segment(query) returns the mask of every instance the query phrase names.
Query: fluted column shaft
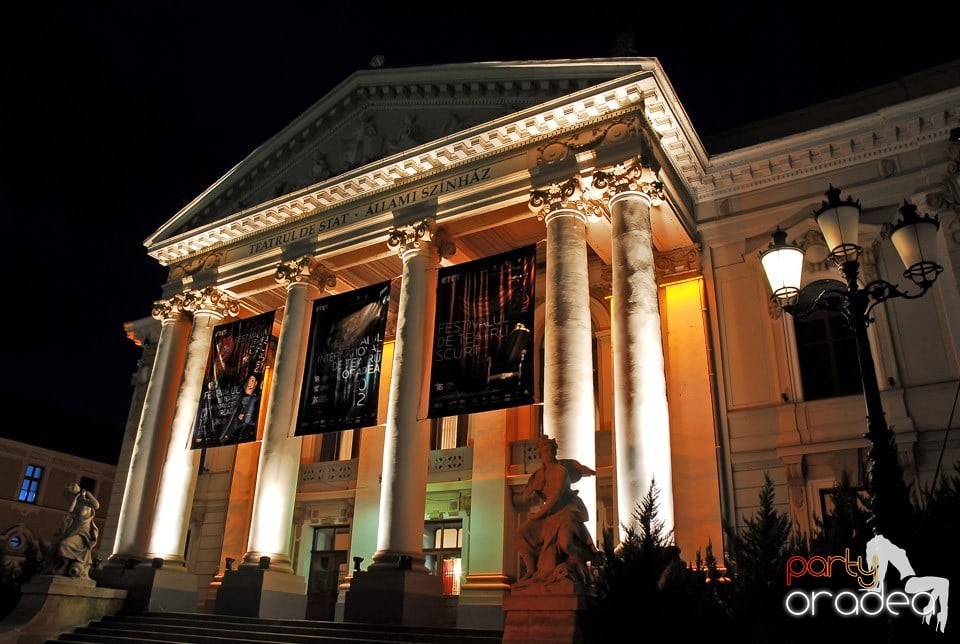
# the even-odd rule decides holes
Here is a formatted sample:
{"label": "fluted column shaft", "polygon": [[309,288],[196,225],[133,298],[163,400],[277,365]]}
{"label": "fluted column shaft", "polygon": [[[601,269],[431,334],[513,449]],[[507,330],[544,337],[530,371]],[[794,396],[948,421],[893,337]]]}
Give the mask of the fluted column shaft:
{"label": "fluted column shaft", "polygon": [[[544,432],[558,441],[558,458],[572,458],[595,470],[596,465],[592,340],[587,249],[585,229],[586,216],[577,209],[563,207],[550,210],[544,217],[547,233],[546,290],[544,372]],[[585,477],[576,485],[591,517],[586,526],[596,539],[596,485],[594,477]]]}
{"label": "fluted column shaft", "polygon": [[613,284],[612,327],[614,377],[615,443],[618,510],[621,541],[625,536],[622,526],[629,524],[637,505],[647,493],[653,480],[658,488],[659,518],[668,532],[674,528],[672,464],[665,372],[650,212],[650,198],[640,191],[623,191],[611,198]]}
{"label": "fluted column shaft", "polygon": [[297,261],[281,264],[276,273],[277,282],[287,282],[287,295],[275,362],[274,374],[267,406],[254,496],[248,549],[243,558],[242,566],[258,566],[261,556],[270,556],[270,570],[292,573],[291,534],[299,472],[302,437],[294,436],[293,425],[298,406],[308,345],[312,303],[320,294],[319,283],[332,288],[335,284],[334,277],[306,257]]}
{"label": "fluted column shaft", "polygon": [[377,545],[370,569],[395,567],[399,556],[410,557],[412,570],[426,571],[422,537],[429,452],[429,419],[419,419],[427,378],[428,352],[433,340],[437,277],[440,249],[434,235],[432,222],[424,221],[417,225],[394,230],[389,243],[398,247],[403,266],[393,364],[386,421]]}
{"label": "fluted column shaft", "polygon": [[171,426],[157,497],[156,514],[162,520],[154,523],[148,556],[181,565],[185,564],[184,556],[187,534],[199,467],[200,451],[191,449],[191,436],[202,391],[214,329],[224,317],[237,315],[238,307],[235,301],[213,286],[199,291],[186,292],[185,308],[193,312],[193,323],[191,328],[183,374],[176,400],[176,408]]}
{"label": "fluted column shaft", "polygon": [[170,299],[154,303],[153,316],[161,321],[161,329],[158,341],[156,355],[146,393],[124,488],[113,550],[107,565],[123,566],[131,559],[141,560],[146,557],[155,515],[154,507],[171,423],[176,405],[176,396],[184,366],[190,321],[183,311],[183,295],[177,295]]}

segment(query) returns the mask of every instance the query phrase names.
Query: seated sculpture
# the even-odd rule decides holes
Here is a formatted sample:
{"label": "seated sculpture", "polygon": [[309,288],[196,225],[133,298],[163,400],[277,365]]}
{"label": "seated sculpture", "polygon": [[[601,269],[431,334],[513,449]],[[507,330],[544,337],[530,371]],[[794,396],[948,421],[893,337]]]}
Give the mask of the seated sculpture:
{"label": "seated sculpture", "polygon": [[95,513],[99,506],[99,502],[91,492],[83,489],[75,482],[66,487],[66,495],[72,498],[67,515],[64,519],[63,524],[45,550],[43,574],[58,575],[88,579],[90,567],[93,561],[93,551],[98,541],[99,529],[94,521]]}
{"label": "seated sculpture", "polygon": [[588,563],[595,560],[597,550],[585,523],[589,518],[585,504],[571,485],[585,476],[595,475],[595,471],[573,459],[557,459],[558,446],[556,440],[543,435],[538,441],[536,449],[542,464],[529,478],[524,495],[526,500],[538,503],[517,529],[515,546],[524,567],[515,586],[521,586],[537,582],[549,583],[558,579],[567,578],[582,581],[587,579]]}

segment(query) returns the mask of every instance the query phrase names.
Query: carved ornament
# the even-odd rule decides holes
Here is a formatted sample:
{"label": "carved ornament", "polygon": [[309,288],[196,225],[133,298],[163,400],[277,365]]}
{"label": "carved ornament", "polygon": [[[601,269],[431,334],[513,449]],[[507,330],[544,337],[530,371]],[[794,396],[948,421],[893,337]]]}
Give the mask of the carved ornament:
{"label": "carved ornament", "polygon": [[174,320],[180,317],[185,311],[185,305],[186,299],[183,293],[179,293],[167,299],[154,301],[151,314],[153,318],[161,321],[166,320]]}
{"label": "carved ornament", "polygon": [[391,231],[387,242],[388,247],[397,249],[401,256],[407,252],[417,250],[421,250],[431,244],[436,246],[440,257],[448,257],[456,253],[456,246],[443,229],[436,228],[435,221],[431,219],[424,219],[416,223],[397,227]]}
{"label": "carved ornament", "polygon": [[551,184],[547,187],[533,190],[528,202],[528,206],[532,212],[536,213],[542,221],[549,213],[561,210],[575,210],[582,211],[583,205],[581,201],[582,190],[579,178],[575,176],[563,182]]}
{"label": "carved ornament", "polygon": [[658,201],[664,199],[663,184],[659,179],[659,166],[646,155],[642,155],[607,169],[596,170],[592,178],[591,191],[598,198],[603,197],[609,200],[620,194],[628,192],[638,192],[643,194],[653,201]]}
{"label": "carved ornament", "polygon": [[197,290],[189,290],[184,293],[184,309],[193,313],[204,311],[217,313],[225,317],[235,317],[239,312],[239,302],[216,287],[212,286]]}
{"label": "carved ornament", "polygon": [[312,283],[323,289],[330,290],[336,286],[337,280],[336,275],[309,255],[305,255],[297,259],[282,262],[276,267],[275,278],[276,282],[282,284],[305,283]]}
{"label": "carved ornament", "polygon": [[596,148],[605,143],[613,143],[632,137],[637,136],[641,129],[641,118],[637,116],[632,116],[609,123],[602,124],[563,138],[550,141],[537,148],[537,165],[545,165],[555,163],[566,159],[569,155],[573,155]]}
{"label": "carved ornament", "polygon": [[654,257],[655,269],[658,283],[674,281],[682,277],[688,277],[692,274],[699,274],[701,270],[701,250],[699,246],[694,245],[686,247],[667,251],[655,252]]}
{"label": "carved ornament", "polygon": [[171,267],[169,274],[169,280],[179,280],[204,270],[215,268],[221,264],[222,260],[222,253],[217,252],[215,253],[210,253],[200,257],[190,259]]}

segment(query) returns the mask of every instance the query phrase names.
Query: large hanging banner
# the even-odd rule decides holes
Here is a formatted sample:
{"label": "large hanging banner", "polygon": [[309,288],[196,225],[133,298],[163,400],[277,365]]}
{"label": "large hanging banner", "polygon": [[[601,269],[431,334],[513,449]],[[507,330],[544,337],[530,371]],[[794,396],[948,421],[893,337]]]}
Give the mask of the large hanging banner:
{"label": "large hanging banner", "polygon": [[536,246],[530,246],[487,258],[439,269],[430,386],[429,417],[433,418],[472,413],[534,403],[533,357],[534,297]]}
{"label": "large hanging banner", "polygon": [[314,302],[307,357],[295,435],[306,435],[366,427],[376,424],[379,399],[380,372],[391,285],[390,281],[341,294],[318,299]]}
{"label": "large hanging banner", "polygon": [[257,437],[264,378],[267,370],[273,364],[274,340],[272,333],[275,315],[273,311],[215,327],[199,404],[192,435],[192,449],[216,447],[254,441]]}

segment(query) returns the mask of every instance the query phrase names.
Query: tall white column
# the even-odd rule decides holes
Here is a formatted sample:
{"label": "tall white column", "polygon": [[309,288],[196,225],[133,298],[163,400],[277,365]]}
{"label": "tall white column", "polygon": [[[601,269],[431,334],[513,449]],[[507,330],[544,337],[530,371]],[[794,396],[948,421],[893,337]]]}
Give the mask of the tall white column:
{"label": "tall white column", "polygon": [[[558,441],[558,458],[574,458],[592,469],[596,469],[594,388],[588,264],[585,224],[587,216],[578,208],[580,195],[579,179],[573,179],[534,192],[529,205],[543,216],[547,232],[547,258],[543,403],[544,407],[544,433]],[[584,477],[576,486],[590,516],[587,526],[596,541],[596,477]]]}
{"label": "tall white column", "polygon": [[641,158],[632,163],[594,174],[593,187],[607,192],[611,214],[613,294],[611,303],[614,376],[615,445],[618,515],[621,541],[625,536],[623,525],[629,525],[636,508],[655,482],[658,490],[658,516],[667,532],[674,529],[674,502],[670,432],[663,347],[650,213],[651,199],[660,197],[661,185]]}
{"label": "tall white column", "polygon": [[424,399],[430,348],[433,342],[434,313],[436,304],[437,271],[441,254],[452,253],[452,244],[443,242],[435,233],[433,221],[425,220],[415,225],[400,227],[392,232],[389,245],[398,248],[403,264],[397,327],[386,423],[377,546],[370,569],[396,568],[399,557],[409,557],[412,571],[426,571],[422,542],[429,449],[429,421],[419,416]]}
{"label": "tall white column", "polygon": [[309,338],[312,303],[320,294],[319,284],[331,289],[336,283],[336,278],[310,257],[306,256],[296,260],[282,263],[276,270],[276,281],[287,284],[287,295],[275,362],[274,375],[266,411],[254,497],[248,548],[241,566],[258,567],[261,556],[270,556],[270,570],[293,573],[291,553],[291,531],[298,482],[302,437],[294,436],[293,428],[299,403],[302,378]]}
{"label": "tall white column", "polygon": [[223,319],[237,315],[239,307],[236,301],[215,287],[208,287],[202,290],[187,291],[183,308],[193,312],[193,322],[187,347],[186,361],[179,390],[157,497],[156,514],[160,521],[155,521],[151,534],[149,556],[183,566],[187,534],[199,467],[200,451],[191,449],[191,435],[201,395],[215,325]]}
{"label": "tall white column", "polygon": [[156,355],[145,397],[124,489],[112,554],[106,565],[124,567],[129,560],[142,560],[146,558],[155,515],[154,508],[169,431],[176,404],[176,395],[182,375],[190,326],[189,317],[184,315],[184,295],[178,294],[169,299],[155,302],[151,316],[161,321],[161,330],[157,346]]}

